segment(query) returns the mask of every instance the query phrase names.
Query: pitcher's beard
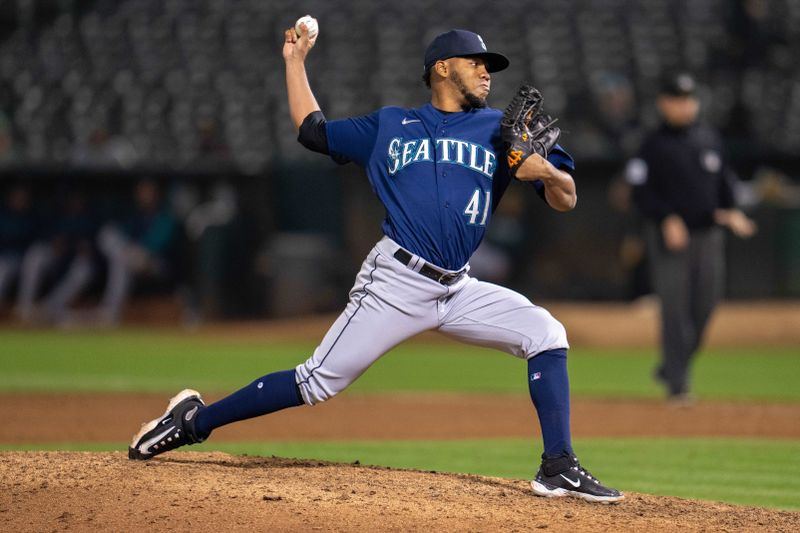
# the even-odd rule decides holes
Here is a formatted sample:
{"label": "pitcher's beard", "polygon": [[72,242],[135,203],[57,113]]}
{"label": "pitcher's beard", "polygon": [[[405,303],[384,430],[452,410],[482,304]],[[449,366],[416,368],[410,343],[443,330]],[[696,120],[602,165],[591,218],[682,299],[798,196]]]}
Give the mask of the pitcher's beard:
{"label": "pitcher's beard", "polygon": [[455,71],[451,71],[449,78],[456,86],[465,100],[460,104],[463,111],[467,112],[473,109],[481,109],[487,107],[487,103],[486,98],[479,97],[470,92],[459,75]]}

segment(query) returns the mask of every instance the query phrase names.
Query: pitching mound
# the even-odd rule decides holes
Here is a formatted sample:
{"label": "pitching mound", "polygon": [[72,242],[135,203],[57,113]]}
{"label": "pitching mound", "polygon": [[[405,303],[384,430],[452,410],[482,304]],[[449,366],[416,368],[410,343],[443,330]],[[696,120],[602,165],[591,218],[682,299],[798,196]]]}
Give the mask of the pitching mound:
{"label": "pitching mound", "polygon": [[0,454],[0,531],[100,530],[105,531],[157,530],[162,531],[266,531],[270,530],[381,531],[435,530],[440,531],[525,531],[535,529],[582,531],[720,531],[743,530],[800,531],[800,513],[794,513],[631,493],[618,505],[597,505],[571,499],[549,500],[532,496],[527,481],[273,458],[240,457],[219,453],[176,453],[148,462],[132,462],[122,453],[13,452]]}

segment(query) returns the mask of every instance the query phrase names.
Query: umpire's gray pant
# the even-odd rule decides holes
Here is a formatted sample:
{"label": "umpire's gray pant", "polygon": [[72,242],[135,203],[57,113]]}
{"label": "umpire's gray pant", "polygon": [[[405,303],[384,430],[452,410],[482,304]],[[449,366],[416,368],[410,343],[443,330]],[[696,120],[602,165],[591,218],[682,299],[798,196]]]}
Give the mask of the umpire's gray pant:
{"label": "umpire's gray pant", "polygon": [[680,394],[688,391],[690,363],[702,341],[704,331],[713,310],[723,293],[725,264],[724,253],[724,232],[718,227],[690,231],[690,242],[686,249],[676,253],[666,250],[659,224],[651,224],[646,227],[646,236],[653,287],[661,302],[661,365],[657,370],[657,377],[667,384],[670,394]]}

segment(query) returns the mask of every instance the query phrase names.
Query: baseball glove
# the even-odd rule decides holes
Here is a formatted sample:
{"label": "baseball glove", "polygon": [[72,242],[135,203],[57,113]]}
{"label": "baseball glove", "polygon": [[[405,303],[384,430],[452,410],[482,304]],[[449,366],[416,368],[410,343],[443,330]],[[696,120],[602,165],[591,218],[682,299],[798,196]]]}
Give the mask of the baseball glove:
{"label": "baseball glove", "polygon": [[559,139],[560,129],[553,126],[557,119],[552,119],[549,115],[545,115],[542,108],[543,98],[540,92],[531,85],[522,85],[505,110],[501,123],[501,134],[506,147],[508,164],[512,177],[516,177],[516,172],[526,159],[534,153],[546,158],[549,152]]}

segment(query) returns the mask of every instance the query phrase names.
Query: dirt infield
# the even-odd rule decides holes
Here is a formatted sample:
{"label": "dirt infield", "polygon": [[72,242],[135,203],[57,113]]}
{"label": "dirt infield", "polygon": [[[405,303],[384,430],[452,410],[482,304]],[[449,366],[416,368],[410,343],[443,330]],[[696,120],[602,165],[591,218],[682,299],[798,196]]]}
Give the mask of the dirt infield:
{"label": "dirt infield", "polygon": [[140,531],[144,530],[171,531],[525,531],[541,529],[576,532],[619,531],[800,531],[800,513],[788,512],[630,493],[622,504],[607,506],[563,499],[549,500],[532,496],[527,481],[415,471],[270,458],[237,457],[219,453],[177,453],[145,463],[129,461],[122,453],[12,452],[0,454],[0,527],[5,531]]}

